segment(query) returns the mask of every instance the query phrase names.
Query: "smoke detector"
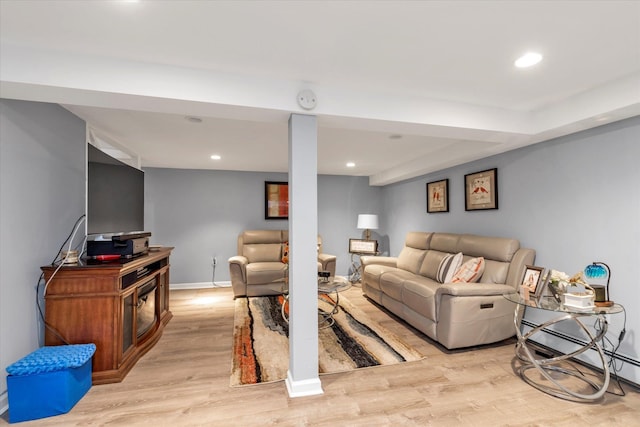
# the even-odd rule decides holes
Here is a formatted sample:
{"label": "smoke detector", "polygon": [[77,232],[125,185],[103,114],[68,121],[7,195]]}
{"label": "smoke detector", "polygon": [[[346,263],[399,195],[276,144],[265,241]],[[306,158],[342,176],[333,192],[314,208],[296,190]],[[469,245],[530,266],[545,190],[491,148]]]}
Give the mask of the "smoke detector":
{"label": "smoke detector", "polygon": [[316,107],[317,102],[317,98],[313,91],[309,90],[310,89],[306,89],[299,92],[297,96],[297,101],[300,107],[306,110],[311,110]]}

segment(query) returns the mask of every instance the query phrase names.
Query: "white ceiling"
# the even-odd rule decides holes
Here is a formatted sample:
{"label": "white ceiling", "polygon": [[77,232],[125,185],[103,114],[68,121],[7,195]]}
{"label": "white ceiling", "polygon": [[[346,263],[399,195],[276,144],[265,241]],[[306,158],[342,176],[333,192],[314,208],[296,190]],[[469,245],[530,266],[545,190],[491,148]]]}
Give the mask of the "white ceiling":
{"label": "white ceiling", "polygon": [[[95,136],[139,157],[141,166],[287,172],[287,120],[291,113],[318,115],[319,173],[369,176],[372,185],[388,184],[588,128],[640,114],[640,1],[341,1],[24,1],[0,0],[0,97],[59,103],[88,122]],[[532,69],[515,69],[512,61],[530,49],[544,54],[544,60]],[[312,89],[318,98],[318,106],[309,112],[296,105],[296,94],[303,89]],[[198,124],[188,122],[184,116],[198,116],[204,120]],[[346,169],[346,161],[356,162],[356,168]],[[223,156],[219,161],[210,160],[211,153]]]}

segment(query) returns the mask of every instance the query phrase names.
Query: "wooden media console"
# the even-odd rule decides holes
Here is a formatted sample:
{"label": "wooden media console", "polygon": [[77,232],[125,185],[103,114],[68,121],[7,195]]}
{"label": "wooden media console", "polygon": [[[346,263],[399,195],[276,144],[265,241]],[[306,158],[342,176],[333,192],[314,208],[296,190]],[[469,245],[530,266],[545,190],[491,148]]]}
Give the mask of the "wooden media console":
{"label": "wooden media console", "polygon": [[[125,259],[109,262],[83,260],[76,264],[64,265],[55,274],[46,288],[45,301],[45,345],[53,345],[95,343],[97,348],[92,363],[92,384],[121,382],[138,360],[155,345],[172,316],[169,306],[169,258],[172,248],[162,248],[129,260]],[[43,266],[45,282],[49,281],[58,266]]]}

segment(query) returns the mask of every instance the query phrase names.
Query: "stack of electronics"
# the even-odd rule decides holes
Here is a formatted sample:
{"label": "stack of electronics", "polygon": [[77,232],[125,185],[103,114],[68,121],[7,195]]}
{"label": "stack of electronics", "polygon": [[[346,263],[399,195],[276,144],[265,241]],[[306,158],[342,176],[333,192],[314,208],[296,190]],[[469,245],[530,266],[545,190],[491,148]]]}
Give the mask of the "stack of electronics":
{"label": "stack of electronics", "polygon": [[89,236],[87,243],[87,256],[91,259],[105,261],[123,258],[127,259],[148,253],[149,247],[149,238],[152,234],[148,232],[136,232],[131,233],[108,235],[97,235]]}

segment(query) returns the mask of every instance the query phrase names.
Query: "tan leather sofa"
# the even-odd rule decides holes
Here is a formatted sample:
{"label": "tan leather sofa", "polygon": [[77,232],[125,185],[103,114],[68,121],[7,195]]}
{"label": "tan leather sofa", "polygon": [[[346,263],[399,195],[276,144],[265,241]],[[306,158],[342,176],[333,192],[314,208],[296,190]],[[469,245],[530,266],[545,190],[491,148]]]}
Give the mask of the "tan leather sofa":
{"label": "tan leather sofa", "polygon": [[[240,234],[237,241],[238,255],[229,258],[230,273],[234,297],[249,296],[276,295],[282,293],[285,274],[285,265],[282,261],[283,252],[285,244],[288,240],[288,230],[247,230]],[[336,256],[322,253],[322,238],[318,235],[318,271],[329,271],[331,276],[335,276],[336,262]]]}
{"label": "tan leather sofa", "polygon": [[[502,297],[503,293],[514,292],[521,283],[526,265],[532,265],[535,259],[535,250],[522,248],[518,240],[513,239],[449,233],[411,232],[406,235],[405,245],[398,257],[363,256],[361,260],[363,268],[362,291],[368,298],[383,306],[428,336],[450,349],[493,343],[515,335],[513,304]],[[477,283],[441,283],[436,280],[440,263],[447,254],[454,254],[463,253],[463,262],[476,257],[484,257],[484,271]]]}

